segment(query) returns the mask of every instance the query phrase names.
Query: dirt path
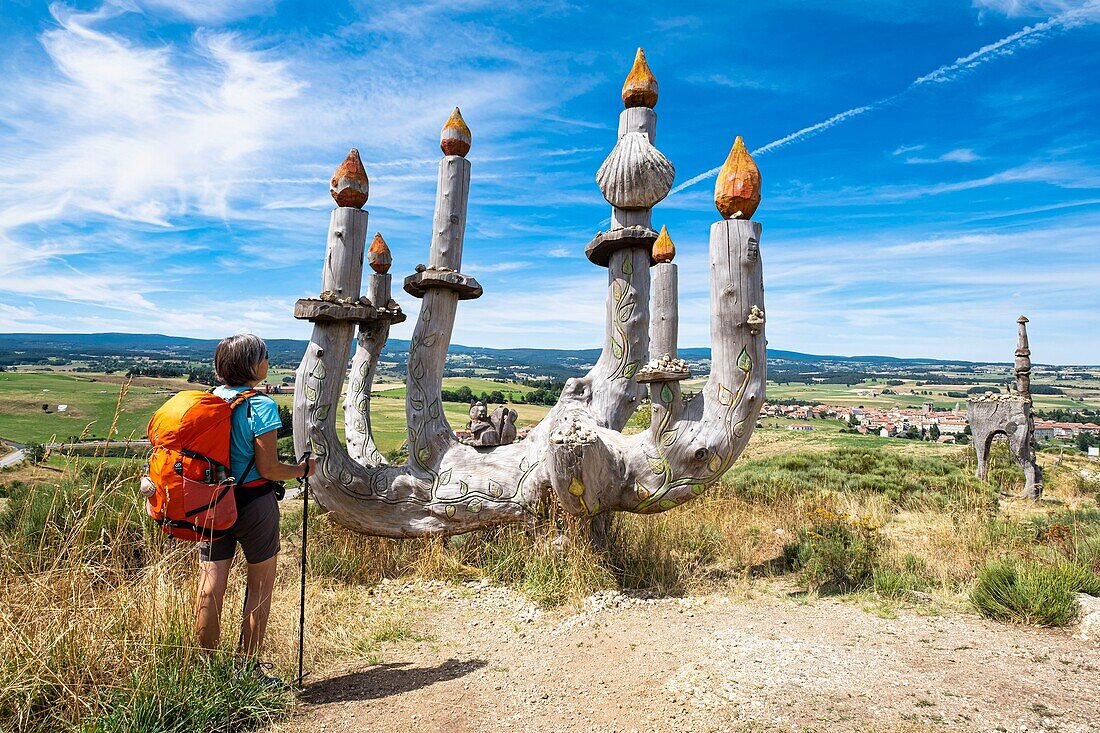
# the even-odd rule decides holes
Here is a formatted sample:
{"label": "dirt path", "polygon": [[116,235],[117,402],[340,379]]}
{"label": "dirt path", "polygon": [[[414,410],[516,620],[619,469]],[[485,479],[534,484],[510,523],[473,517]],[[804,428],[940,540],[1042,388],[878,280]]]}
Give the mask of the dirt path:
{"label": "dirt path", "polygon": [[399,607],[415,635],[386,645],[383,664],[350,664],[311,684],[295,717],[274,730],[325,731],[613,731],[1092,731],[1100,729],[1100,645],[1075,639],[1065,632],[1013,627],[958,614],[936,616],[901,610],[897,618],[884,618],[862,609],[860,602],[820,599],[803,604],[769,591],[738,601],[716,596],[647,600],[611,594],[590,598],[581,614],[541,613],[512,591],[475,584],[462,587],[424,583],[384,586],[375,603],[379,609]]}

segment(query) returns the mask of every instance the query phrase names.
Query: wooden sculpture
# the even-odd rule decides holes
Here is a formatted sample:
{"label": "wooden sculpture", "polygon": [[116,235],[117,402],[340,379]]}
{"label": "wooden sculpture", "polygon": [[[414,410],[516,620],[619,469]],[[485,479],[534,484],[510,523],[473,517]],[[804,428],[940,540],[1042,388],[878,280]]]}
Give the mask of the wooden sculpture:
{"label": "wooden sculpture", "polygon": [[[406,384],[408,461],[388,466],[371,436],[370,397],[376,365],[391,326],[405,317],[390,297],[389,258],[374,258],[365,297],[360,297],[368,213],[360,208],[341,206],[332,212],[321,289],[337,302],[306,299],[296,305],[296,316],[314,321],[313,334],[297,373],[294,412],[295,447],[300,452],[310,450],[318,457],[319,471],[311,485],[319,502],[342,524],[367,534],[397,537],[456,533],[525,518],[549,497],[575,516],[592,516],[613,510],[656,514],[700,496],[730,468],[749,439],[764,397],[766,376],[763,295],[758,222],[723,215],[710,228],[711,331],[712,355],[709,379],[698,395],[683,401],[679,382],[691,375],[677,356],[677,271],[671,239],[652,229],[652,207],[668,194],[674,178],[673,166],[655,147],[657,85],[641,51],[624,88],[617,143],[596,178],[612,209],[611,226],[588,243],[585,255],[608,272],[605,338],[601,356],[586,376],[568,380],[556,406],[522,441],[514,442],[514,417],[503,411],[488,419],[500,446],[477,446],[460,444],[446,418],[440,396],[444,364],[459,301],[481,296],[482,286],[461,270],[471,169],[470,132],[457,109],[443,129],[435,211],[428,262],[404,280],[404,291],[423,300],[410,344]],[[649,392],[653,423],[647,432],[628,436],[619,432]],[[336,422],[352,339],[357,341],[344,404],[347,448],[337,437]]]}
{"label": "wooden sculpture", "polygon": [[1028,319],[1022,315],[1018,319],[1018,341],[1015,356],[1014,373],[1016,389],[1005,394],[990,392],[968,401],[968,417],[977,460],[977,477],[983,480],[987,478],[989,453],[994,439],[999,436],[1005,436],[1015,460],[1024,472],[1025,488],[1020,498],[1036,500],[1041,497],[1043,488],[1042,471],[1036,460],[1034,444],[1034,422],[1030,383],[1031,364],[1030,351],[1026,326]]}

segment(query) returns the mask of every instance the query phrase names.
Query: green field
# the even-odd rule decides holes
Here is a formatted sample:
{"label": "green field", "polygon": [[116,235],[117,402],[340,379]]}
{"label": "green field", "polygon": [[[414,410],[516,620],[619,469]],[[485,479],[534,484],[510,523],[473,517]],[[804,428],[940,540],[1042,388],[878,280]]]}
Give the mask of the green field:
{"label": "green field", "polygon": [[[0,372],[0,437],[23,443],[63,441],[86,432],[89,437],[106,437],[117,406],[121,379],[117,376],[62,373]],[[131,385],[119,416],[116,438],[145,437],[145,430],[152,413],[175,391],[193,386],[179,380],[143,378]],[[373,431],[378,448],[384,452],[398,448],[405,440],[405,392],[404,387],[377,393],[372,398]],[[444,380],[445,389],[455,389],[464,385],[476,393],[498,390],[509,396],[521,397],[532,389],[515,383],[505,383],[479,379],[449,378]],[[513,405],[519,414],[518,427],[536,423],[549,411],[548,407],[518,403]],[[444,410],[453,428],[462,428],[470,418],[468,405],[444,402]],[[290,407],[293,402],[293,394],[271,396],[279,403]],[[343,433],[342,410],[337,417],[338,432]],[[68,405],[64,413],[57,412],[57,405]],[[43,403],[50,407],[46,412],[42,408]]]}
{"label": "green field", "polygon": [[[106,438],[118,403],[120,387],[118,378],[106,378],[102,375],[78,375],[67,373],[0,372],[0,437],[20,442],[40,442],[63,441],[86,432],[89,437]],[[117,433],[111,437],[124,438],[131,436],[144,437],[150,416],[179,386],[179,380],[143,380],[131,386],[118,418]],[[58,405],[68,405],[65,412],[57,412]],[[147,386],[163,381],[160,387]]]}
{"label": "green field", "polygon": [[[534,390],[535,388],[511,382],[503,382],[486,379],[459,377],[443,378],[442,389],[447,390],[455,390],[463,386],[467,387],[476,395],[500,391],[509,400],[521,400],[524,395]],[[406,392],[404,386],[391,389],[377,390],[383,395],[404,398]]]}
{"label": "green field", "polygon": [[[789,383],[779,384],[769,381],[767,385],[767,398],[773,400],[795,399],[816,404],[855,407],[920,407],[923,402],[932,401],[938,409],[949,409],[960,403],[965,408],[965,398],[947,396],[946,392],[965,392],[973,386],[997,387],[999,382],[992,379],[975,380],[971,385],[953,385],[917,384],[911,380],[897,386],[888,386],[881,380],[863,382],[858,385]],[[1064,395],[1033,395],[1033,403],[1037,409],[1046,410],[1057,408],[1100,408],[1100,390],[1074,382],[1035,382],[1049,384],[1066,391]],[[697,379],[685,382],[684,389],[694,391],[700,390],[705,380]],[[858,392],[871,390],[881,393],[874,397]],[[898,394],[881,394],[882,389],[889,389]],[[922,391],[932,392],[931,396],[918,393]],[[915,392],[918,394],[899,394]]]}

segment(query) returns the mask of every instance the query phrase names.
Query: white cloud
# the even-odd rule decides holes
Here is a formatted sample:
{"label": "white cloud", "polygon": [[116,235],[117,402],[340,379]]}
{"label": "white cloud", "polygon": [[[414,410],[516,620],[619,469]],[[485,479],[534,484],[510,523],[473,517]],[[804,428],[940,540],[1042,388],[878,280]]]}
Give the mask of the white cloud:
{"label": "white cloud", "polygon": [[1094,17],[1100,16],[1100,4],[1093,0],[1022,0],[973,0],[973,6],[983,12],[990,11],[1010,17],[1030,17],[1068,13],[1081,13],[1090,14]]}
{"label": "white cloud", "polygon": [[912,156],[907,158],[905,162],[909,164],[927,164],[945,162],[968,163],[977,161],[982,159],[982,156],[977,155],[972,149],[966,148],[959,148],[947,152],[935,157],[920,157]]}

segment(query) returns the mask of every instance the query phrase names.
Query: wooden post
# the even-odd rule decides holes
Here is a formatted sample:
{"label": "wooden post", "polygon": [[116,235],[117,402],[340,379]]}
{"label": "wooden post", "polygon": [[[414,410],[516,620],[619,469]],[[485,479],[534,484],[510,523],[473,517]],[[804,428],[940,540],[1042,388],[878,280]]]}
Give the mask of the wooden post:
{"label": "wooden post", "polygon": [[[315,324],[310,343],[296,374],[296,387],[293,413],[295,448],[299,455],[310,449],[322,464],[329,459],[323,446],[337,444],[334,420],[330,420],[341,401],[341,390],[355,327],[351,321],[327,324]],[[369,212],[351,207],[338,207],[331,214],[321,289],[356,301],[360,295],[363,257]]]}
{"label": "wooden post", "polygon": [[347,298],[358,299],[360,294],[367,227],[369,217],[366,211],[350,207],[337,207],[331,214],[326,250],[326,256],[322,280],[322,290],[331,292],[341,299]]}
{"label": "wooden post", "polygon": [[[385,458],[378,450],[373,439],[370,412],[370,396],[377,368],[378,359],[388,337],[391,325],[388,319],[377,323],[365,324],[360,327],[357,339],[357,347],[351,364],[351,382],[345,398],[345,434],[349,455],[358,463],[365,466],[375,466],[385,464]],[[368,278],[367,297],[373,305],[384,307],[390,302],[392,277],[389,273],[374,272]]]}
{"label": "wooden post", "polygon": [[[446,357],[453,330],[459,296],[453,289],[433,287],[424,293],[420,314],[411,341],[407,373],[406,412],[410,463],[416,471],[429,472],[456,439],[444,412],[441,397],[441,387]],[[470,162],[460,155],[446,155],[440,162],[428,268],[460,270],[471,172]]]}
{"label": "wooden post", "polygon": [[[672,359],[677,359],[678,313],[678,280],[677,265],[671,262],[659,262],[651,268],[652,286],[652,301],[650,351],[652,359],[660,359],[666,354]],[[656,434],[663,431],[662,426],[667,426],[678,420],[682,411],[682,395],[679,381],[650,382],[649,388],[651,405],[651,430]]]}

